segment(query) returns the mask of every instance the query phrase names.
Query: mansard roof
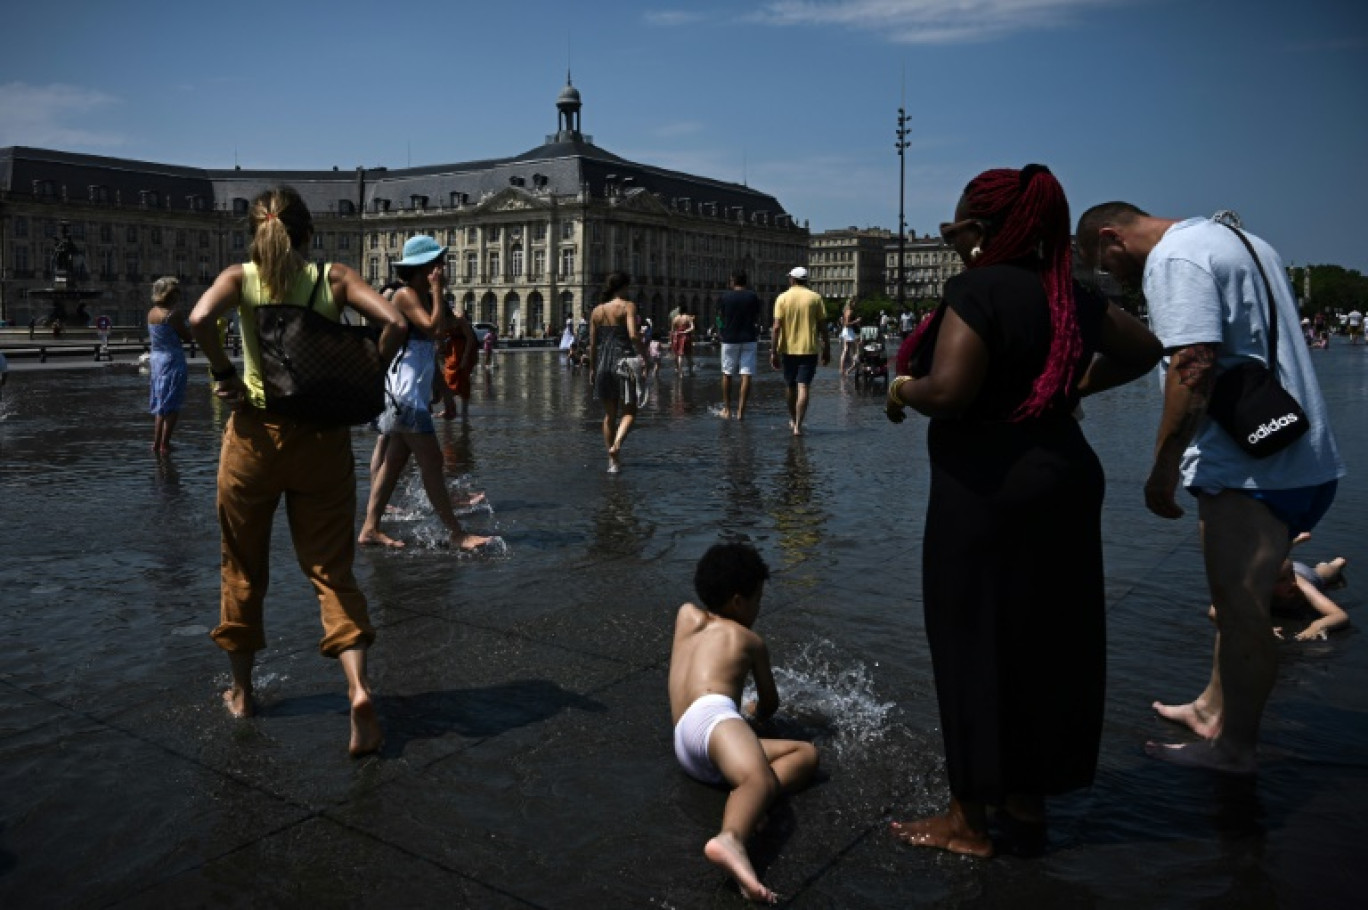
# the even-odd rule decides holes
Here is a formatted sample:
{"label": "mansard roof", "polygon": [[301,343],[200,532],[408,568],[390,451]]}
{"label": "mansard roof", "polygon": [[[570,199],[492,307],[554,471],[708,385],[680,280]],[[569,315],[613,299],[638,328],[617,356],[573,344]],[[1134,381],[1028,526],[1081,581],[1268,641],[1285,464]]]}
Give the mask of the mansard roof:
{"label": "mansard roof", "polygon": [[184,208],[183,196],[196,195],[213,199],[213,189],[205,170],[153,162],[91,155],[22,146],[0,148],[0,189],[18,193],[30,193],[36,181],[50,181],[57,186],[64,186],[78,200],[87,198],[87,188],[91,186],[107,187],[111,193],[121,192],[128,203],[137,203],[140,191],[156,191],[165,199],[179,200]]}
{"label": "mansard roof", "polygon": [[87,186],[105,186],[126,205],[138,204],[140,191],[157,191],[165,208],[186,210],[191,196],[231,208],[232,199],[250,199],[263,190],[283,182],[295,187],[315,214],[338,211],[344,201],[375,211],[375,199],[389,200],[391,212],[411,209],[413,197],[423,197],[429,209],[459,203],[477,204],[512,186],[557,196],[575,196],[587,190],[592,197],[623,196],[639,190],[656,195],[668,209],[681,210],[683,200],[689,200],[688,211],[728,216],[738,207],[748,216],[767,211],[770,223],[787,213],[774,197],[742,185],[629,161],[600,147],[575,127],[548,136],[545,143],[515,156],[397,169],[338,170],[276,170],[206,169],[18,146],[0,149],[0,189],[16,193],[30,193],[36,181],[51,181],[75,200],[86,199]]}

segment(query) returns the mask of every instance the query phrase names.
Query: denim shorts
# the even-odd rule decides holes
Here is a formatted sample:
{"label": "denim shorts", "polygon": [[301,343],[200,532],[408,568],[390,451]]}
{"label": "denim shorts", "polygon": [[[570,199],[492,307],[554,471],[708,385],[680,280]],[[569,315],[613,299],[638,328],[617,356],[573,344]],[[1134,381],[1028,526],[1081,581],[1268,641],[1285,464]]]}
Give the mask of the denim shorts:
{"label": "denim shorts", "polygon": [[435,434],[436,430],[430,411],[424,408],[397,402],[393,398],[389,398],[384,411],[377,420],[377,428],[382,434],[389,435],[397,433],[424,434]]}
{"label": "denim shorts", "polygon": [[757,342],[733,343],[725,343],[721,344],[721,370],[724,375],[754,375],[756,371],[757,351]]}

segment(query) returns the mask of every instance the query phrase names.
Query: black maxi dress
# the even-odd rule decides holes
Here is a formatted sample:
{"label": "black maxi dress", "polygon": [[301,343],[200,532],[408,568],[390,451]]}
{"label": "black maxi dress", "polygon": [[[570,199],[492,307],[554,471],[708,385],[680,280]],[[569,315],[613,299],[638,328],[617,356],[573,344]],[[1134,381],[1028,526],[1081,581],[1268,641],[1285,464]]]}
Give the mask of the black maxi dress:
{"label": "black maxi dress", "polygon": [[[1105,482],[1100,464],[1073,415],[1077,395],[1062,396],[1041,416],[1014,422],[1009,417],[1028,396],[1047,359],[1052,331],[1047,299],[1036,270],[1004,263],[971,270],[946,282],[946,304],[985,341],[990,360],[983,388],[967,412],[955,419],[932,419],[928,431],[931,478],[923,551],[925,625],[932,655],[951,793],[962,800],[1000,805],[1009,794],[1049,795],[1085,787],[1093,781],[1101,732],[1105,678],[1105,606],[1100,521]],[[1074,285],[1083,349],[1074,381],[1093,356],[1106,302]]]}

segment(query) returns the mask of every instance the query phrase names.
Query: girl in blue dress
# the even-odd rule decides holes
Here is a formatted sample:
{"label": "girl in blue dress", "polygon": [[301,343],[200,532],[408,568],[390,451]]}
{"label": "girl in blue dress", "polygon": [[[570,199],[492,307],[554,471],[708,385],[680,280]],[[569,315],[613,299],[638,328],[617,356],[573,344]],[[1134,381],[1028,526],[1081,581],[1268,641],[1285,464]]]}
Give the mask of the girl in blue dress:
{"label": "girl in blue dress", "polygon": [[180,297],[179,283],[175,277],[167,276],[156,280],[152,290],[152,304],[147,317],[151,348],[149,364],[150,376],[150,392],[149,411],[154,417],[154,436],[152,451],[157,454],[167,454],[171,448],[170,437],[176,425],[183,404],[188,375],[183,343],[192,340],[184,315],[177,307]]}

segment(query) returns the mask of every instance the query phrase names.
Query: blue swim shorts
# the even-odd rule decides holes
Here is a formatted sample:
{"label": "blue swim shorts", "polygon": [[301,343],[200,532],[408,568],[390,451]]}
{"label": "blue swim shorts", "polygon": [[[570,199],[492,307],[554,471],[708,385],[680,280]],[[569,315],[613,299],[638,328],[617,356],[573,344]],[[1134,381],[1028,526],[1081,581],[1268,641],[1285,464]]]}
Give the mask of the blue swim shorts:
{"label": "blue swim shorts", "polygon": [[[1287,525],[1290,538],[1312,530],[1328,511],[1336,495],[1338,480],[1333,480],[1322,484],[1304,487],[1276,490],[1232,489],[1263,503],[1275,517]],[[1221,490],[1190,487],[1189,492],[1196,496],[1204,494],[1214,495]]]}

